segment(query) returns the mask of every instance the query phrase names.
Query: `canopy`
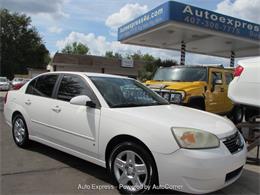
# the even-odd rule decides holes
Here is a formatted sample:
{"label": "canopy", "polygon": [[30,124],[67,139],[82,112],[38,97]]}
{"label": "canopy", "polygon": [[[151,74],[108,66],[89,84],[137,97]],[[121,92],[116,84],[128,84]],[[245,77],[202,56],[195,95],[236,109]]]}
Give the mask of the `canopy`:
{"label": "canopy", "polygon": [[169,1],[159,6],[154,9],[122,26],[118,30],[118,39],[121,43],[173,50],[181,50],[181,49],[185,43],[185,50],[189,52],[221,57],[230,57],[231,53],[237,57],[246,57],[259,55],[260,49],[260,25],[258,24],[232,17],[189,5],[173,1]]}

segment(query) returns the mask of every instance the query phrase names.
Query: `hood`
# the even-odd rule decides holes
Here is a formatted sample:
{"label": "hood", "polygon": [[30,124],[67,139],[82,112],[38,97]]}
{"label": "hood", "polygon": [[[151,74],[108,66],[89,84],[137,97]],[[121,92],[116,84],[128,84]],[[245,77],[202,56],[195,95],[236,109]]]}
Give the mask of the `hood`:
{"label": "hood", "polygon": [[216,135],[219,139],[226,137],[235,133],[236,129],[233,123],[229,120],[223,117],[210,113],[182,106],[174,105],[163,105],[159,106],[138,107],[130,108],[117,108],[113,110],[120,113],[117,114],[128,116],[127,117],[137,121],[147,122],[151,125],[154,123],[161,124],[162,126],[166,126],[170,129],[172,127],[182,127],[193,128],[206,131]]}
{"label": "hood", "polygon": [[203,81],[187,82],[178,82],[160,81],[148,81],[145,83],[149,88],[156,89],[160,89],[177,90],[187,90],[199,87],[207,85],[205,84],[207,83]]}

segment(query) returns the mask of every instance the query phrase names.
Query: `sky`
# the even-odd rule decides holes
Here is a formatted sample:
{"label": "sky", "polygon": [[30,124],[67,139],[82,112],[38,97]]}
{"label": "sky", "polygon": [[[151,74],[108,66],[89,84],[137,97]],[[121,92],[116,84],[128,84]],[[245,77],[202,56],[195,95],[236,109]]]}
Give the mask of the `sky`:
{"label": "sky", "polygon": [[[32,21],[32,25],[36,27],[52,57],[57,51],[61,51],[65,45],[76,41],[87,45],[90,49],[91,54],[96,55],[104,55],[106,51],[111,51],[118,52],[124,55],[131,54],[138,51],[144,54],[148,53],[163,59],[173,59],[179,62],[180,52],[174,51],[133,46],[122,44],[117,41],[117,31],[118,27],[154,8],[168,0],[0,0],[1,7],[6,8],[13,12],[19,12],[24,13],[31,17]],[[179,2],[190,4],[206,9],[258,23],[260,23],[260,0],[179,0]],[[229,59],[187,53],[186,58],[186,64],[202,64],[209,63],[213,64],[220,63],[225,65],[229,63]]]}

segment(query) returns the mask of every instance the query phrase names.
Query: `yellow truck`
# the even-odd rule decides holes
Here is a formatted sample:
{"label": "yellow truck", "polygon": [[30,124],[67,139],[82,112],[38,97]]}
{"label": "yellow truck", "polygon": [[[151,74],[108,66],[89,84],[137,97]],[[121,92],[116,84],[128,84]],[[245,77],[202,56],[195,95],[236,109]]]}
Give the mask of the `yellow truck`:
{"label": "yellow truck", "polygon": [[243,117],[243,112],[242,108],[238,107],[234,107],[232,101],[227,97],[228,85],[232,81],[233,77],[233,69],[229,68],[225,68],[222,66],[174,66],[170,67],[160,67],[156,72],[152,80],[145,81],[146,86],[147,86],[156,92],[171,103],[183,105],[199,109],[218,114],[226,115],[230,118],[236,123],[241,121]]}

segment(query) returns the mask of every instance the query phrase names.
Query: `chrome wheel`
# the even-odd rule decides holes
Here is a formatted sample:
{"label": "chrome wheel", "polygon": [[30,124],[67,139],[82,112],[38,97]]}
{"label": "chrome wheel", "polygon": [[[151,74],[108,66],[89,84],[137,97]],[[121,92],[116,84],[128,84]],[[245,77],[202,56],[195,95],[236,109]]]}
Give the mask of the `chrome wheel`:
{"label": "chrome wheel", "polygon": [[146,165],[141,157],[136,153],[132,151],[128,150],[124,151],[123,151],[116,156],[113,167],[114,169],[114,174],[119,184],[124,186],[127,187],[127,190],[133,193],[143,189],[147,181],[148,177],[148,173]]}
{"label": "chrome wheel", "polygon": [[14,137],[17,143],[22,143],[24,140],[26,135],[25,130],[25,125],[22,119],[21,118],[17,118],[14,123]]}

